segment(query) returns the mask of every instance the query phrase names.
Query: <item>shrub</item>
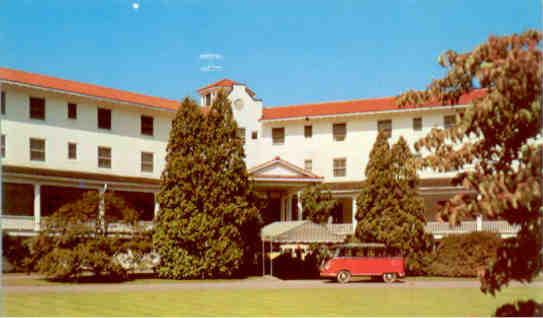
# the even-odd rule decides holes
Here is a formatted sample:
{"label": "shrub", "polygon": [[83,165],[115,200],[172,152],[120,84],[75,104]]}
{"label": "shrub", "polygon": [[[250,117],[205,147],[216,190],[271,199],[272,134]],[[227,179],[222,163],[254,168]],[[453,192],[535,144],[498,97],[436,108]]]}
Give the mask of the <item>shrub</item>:
{"label": "shrub", "polygon": [[[42,231],[32,241],[30,266],[34,267],[40,273],[53,280],[67,280],[78,279],[85,274],[90,273],[104,278],[120,280],[127,278],[127,269],[118,261],[118,256],[129,251],[133,254],[140,255],[150,252],[151,244],[150,235],[137,226],[137,212],[127,207],[123,199],[108,192],[102,195],[94,191],[90,191],[77,201],[63,206],[46,219]],[[125,227],[123,233],[110,231],[111,223],[119,224]],[[99,213],[101,200],[103,200],[104,216]]]}
{"label": "shrub", "polygon": [[428,270],[431,275],[439,276],[458,277],[471,277],[478,276],[481,270],[492,264],[495,260],[497,250],[503,242],[497,234],[489,232],[471,232],[473,233],[446,236],[440,241]]}
{"label": "shrub", "polygon": [[13,271],[18,272],[27,271],[27,263],[30,256],[29,242],[29,238],[17,236],[11,236],[6,233],[2,233],[2,253],[3,259],[2,270],[5,272],[11,272]]}

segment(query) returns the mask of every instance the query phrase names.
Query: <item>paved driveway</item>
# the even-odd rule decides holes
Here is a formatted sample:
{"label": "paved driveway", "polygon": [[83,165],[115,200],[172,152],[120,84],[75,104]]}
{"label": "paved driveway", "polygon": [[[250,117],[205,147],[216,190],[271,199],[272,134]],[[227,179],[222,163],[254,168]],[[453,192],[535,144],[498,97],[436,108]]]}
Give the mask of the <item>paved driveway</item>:
{"label": "paved driveway", "polygon": [[[191,281],[165,282],[153,283],[152,280],[141,282],[115,283],[70,284],[37,286],[3,286],[3,291],[10,294],[21,293],[62,292],[83,292],[92,291],[109,292],[132,291],[173,290],[179,289],[184,290],[225,289],[274,289],[297,288],[480,288],[480,283],[475,280],[419,281],[412,281],[406,280],[390,284],[386,284],[381,282],[372,282],[363,280],[359,281],[354,281],[348,284],[339,284],[335,282],[326,280],[281,280],[270,277],[253,278],[236,280],[206,281]],[[543,282],[539,281],[526,285],[514,283],[510,286],[530,286],[543,288]]]}

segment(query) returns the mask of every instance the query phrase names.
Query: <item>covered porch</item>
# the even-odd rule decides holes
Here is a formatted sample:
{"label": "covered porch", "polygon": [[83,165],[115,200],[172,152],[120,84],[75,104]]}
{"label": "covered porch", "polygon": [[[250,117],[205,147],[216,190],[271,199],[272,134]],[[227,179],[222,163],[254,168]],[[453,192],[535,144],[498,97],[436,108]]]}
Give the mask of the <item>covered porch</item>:
{"label": "covered porch", "polygon": [[303,219],[303,207],[301,201],[301,193],[304,188],[311,185],[322,182],[323,178],[301,168],[276,156],[274,159],[249,169],[249,177],[255,182],[256,190],[264,196],[267,204],[265,208],[261,211],[264,225],[279,221],[291,221]]}
{"label": "covered porch", "polygon": [[[123,198],[126,202],[138,212],[140,223],[145,226],[150,228],[154,217],[158,210],[158,205],[155,199],[155,195],[159,187],[159,181],[157,180],[88,173],[10,166],[2,166],[2,207],[0,221],[2,231],[15,236],[32,236],[39,232],[45,219],[63,205],[78,200],[88,191],[94,191],[102,193],[107,190],[112,191]],[[111,224],[111,231],[120,231],[125,230],[116,224]]]}

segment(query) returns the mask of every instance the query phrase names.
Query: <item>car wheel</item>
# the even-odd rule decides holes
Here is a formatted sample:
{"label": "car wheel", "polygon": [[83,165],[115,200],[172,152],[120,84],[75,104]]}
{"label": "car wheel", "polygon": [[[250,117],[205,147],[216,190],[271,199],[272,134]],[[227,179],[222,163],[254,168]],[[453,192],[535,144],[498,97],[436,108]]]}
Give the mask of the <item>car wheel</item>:
{"label": "car wheel", "polygon": [[351,278],[351,274],[350,272],[346,270],[341,270],[337,275],[337,281],[342,284],[348,283],[349,282]]}
{"label": "car wheel", "polygon": [[397,280],[397,274],[395,273],[384,273],[382,277],[384,282],[387,283],[391,283]]}

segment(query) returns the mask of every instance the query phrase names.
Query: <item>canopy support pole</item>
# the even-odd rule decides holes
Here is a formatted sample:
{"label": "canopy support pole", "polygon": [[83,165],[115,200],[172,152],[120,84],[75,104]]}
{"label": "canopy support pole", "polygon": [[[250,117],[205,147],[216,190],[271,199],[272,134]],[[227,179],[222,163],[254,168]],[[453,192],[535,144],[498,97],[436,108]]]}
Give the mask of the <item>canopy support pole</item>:
{"label": "canopy support pole", "polygon": [[265,276],[265,243],[263,239],[262,242],[262,276]]}
{"label": "canopy support pole", "polygon": [[273,276],[273,263],[272,252],[273,248],[272,244],[272,240],[270,240],[270,276]]}

